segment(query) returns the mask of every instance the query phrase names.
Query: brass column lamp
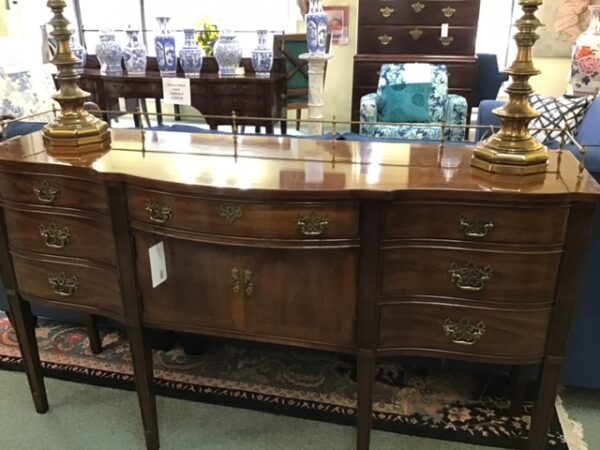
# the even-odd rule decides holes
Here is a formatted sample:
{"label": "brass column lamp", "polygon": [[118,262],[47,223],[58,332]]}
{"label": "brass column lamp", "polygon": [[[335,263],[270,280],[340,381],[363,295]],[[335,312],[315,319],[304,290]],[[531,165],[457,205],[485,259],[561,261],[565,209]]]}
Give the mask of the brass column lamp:
{"label": "brass column lamp", "polygon": [[518,53],[516,59],[506,71],[511,77],[512,81],[506,90],[509,95],[508,103],[493,111],[499,118],[501,122],[500,130],[488,138],[478,143],[474,150],[471,165],[478,168],[494,173],[524,175],[545,172],[548,155],[547,148],[530,135],[528,128],[529,123],[540,114],[529,104],[529,95],[533,90],[529,82],[529,78],[540,73],[533,64],[532,48],[539,37],[534,31],[543,24],[535,17],[535,13],[544,0],[518,0],[525,15],[516,21],[517,32],[515,36],[515,40],[518,46]]}
{"label": "brass column lamp", "polygon": [[43,132],[44,143],[49,153],[75,156],[79,154],[102,151],[108,149],[110,142],[110,134],[108,124],[84,110],[84,103],[90,98],[90,94],[79,88],[78,81],[80,77],[74,67],[80,61],[72,54],[69,41],[72,31],[68,28],[69,22],[63,15],[63,11],[66,6],[65,0],[48,0],[47,5],[55,15],[49,23],[54,27],[51,33],[57,44],[57,53],[51,62],[57,66],[58,72],[57,78],[60,88],[52,97],[61,105],[61,112],[56,120],[44,127]]}

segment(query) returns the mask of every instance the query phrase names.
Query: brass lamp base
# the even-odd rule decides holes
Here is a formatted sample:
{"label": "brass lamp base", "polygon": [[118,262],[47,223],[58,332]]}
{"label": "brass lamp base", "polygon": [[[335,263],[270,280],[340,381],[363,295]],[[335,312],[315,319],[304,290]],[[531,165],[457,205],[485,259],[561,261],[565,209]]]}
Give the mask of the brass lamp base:
{"label": "brass lamp base", "polygon": [[516,175],[527,175],[545,172],[547,169],[548,151],[546,147],[530,136],[523,140],[515,140],[507,141],[503,139],[499,132],[490,137],[478,143],[473,152],[473,156],[470,162],[472,166],[492,173]]}
{"label": "brass lamp base", "polygon": [[80,124],[63,123],[64,115],[59,120],[45,126],[42,133],[45,147],[48,153],[58,155],[63,155],[89,153],[101,151],[105,150],[110,147],[111,139],[111,135],[107,124],[88,114],[84,121],[85,123],[81,125],[81,117],[76,121]]}

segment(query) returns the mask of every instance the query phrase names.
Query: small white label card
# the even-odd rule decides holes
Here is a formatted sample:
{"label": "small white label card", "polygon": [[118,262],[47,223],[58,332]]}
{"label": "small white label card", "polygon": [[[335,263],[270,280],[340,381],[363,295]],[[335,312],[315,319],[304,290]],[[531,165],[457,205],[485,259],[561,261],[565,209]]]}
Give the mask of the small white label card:
{"label": "small white label card", "polygon": [[432,80],[432,72],[430,64],[418,63],[406,63],[405,68],[404,78],[406,84],[419,83],[430,83]]}
{"label": "small white label card", "polygon": [[191,101],[190,78],[162,78],[163,84],[163,99],[165,103],[168,103],[182,105],[191,105]]}
{"label": "small white label card", "polygon": [[167,279],[167,275],[166,262],[164,250],[164,245],[163,240],[157,244],[149,248],[149,255],[151,270],[152,284],[153,288],[157,287]]}
{"label": "small white label card", "polygon": [[444,37],[442,38],[448,37],[449,28],[449,24],[447,23],[443,23],[441,26],[441,37]]}

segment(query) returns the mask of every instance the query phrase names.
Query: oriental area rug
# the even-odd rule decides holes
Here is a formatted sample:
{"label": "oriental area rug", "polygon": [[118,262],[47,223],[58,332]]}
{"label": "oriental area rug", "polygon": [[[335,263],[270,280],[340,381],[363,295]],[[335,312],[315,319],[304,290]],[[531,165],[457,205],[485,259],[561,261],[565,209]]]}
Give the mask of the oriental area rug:
{"label": "oriental area rug", "polygon": [[[355,380],[356,368],[351,360],[329,353],[215,340],[204,341],[199,355],[188,355],[177,345],[170,351],[154,351],[154,374],[157,394],[166,396],[244,408],[335,423],[353,425],[355,420],[357,387]],[[427,437],[509,448],[523,448],[530,422],[531,402],[526,402],[520,415],[508,415],[510,378],[501,372],[476,373],[472,370],[457,370],[439,362],[435,365],[408,364],[392,360],[383,360],[378,364],[374,396],[373,428]],[[129,348],[123,331],[102,327],[103,353],[96,355],[91,354],[85,329],[77,325],[38,319],[37,334],[45,376],[91,384],[133,390],[134,386]],[[0,314],[0,370],[23,370],[15,334],[7,318]],[[556,418],[549,433],[548,449],[559,450],[586,448],[567,444],[560,422]]]}

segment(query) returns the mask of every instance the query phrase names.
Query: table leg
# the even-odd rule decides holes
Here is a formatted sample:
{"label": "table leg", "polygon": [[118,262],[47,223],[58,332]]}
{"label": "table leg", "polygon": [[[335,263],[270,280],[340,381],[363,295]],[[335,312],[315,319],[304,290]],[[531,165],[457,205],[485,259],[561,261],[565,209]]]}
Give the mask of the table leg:
{"label": "table leg", "polygon": [[84,323],[86,327],[90,346],[90,350],[91,350],[93,354],[98,354],[102,353],[102,341],[97,324],[97,317],[91,314],[84,314]]}
{"label": "table leg", "polygon": [[529,366],[521,365],[517,365],[512,367],[512,379],[514,380],[514,384],[509,412],[510,415],[515,416],[521,415],[523,410],[523,405],[527,389]]}
{"label": "table leg", "polygon": [[359,351],[357,359],[357,382],[358,386],[357,409],[357,442],[356,446],[357,450],[368,450],[370,441],[370,437],[372,414],[372,393],[375,371],[375,359],[373,351]]}
{"label": "table leg", "polygon": [[163,124],[162,107],[161,100],[157,98],[156,100],[155,98],[155,106],[157,114],[157,122],[159,126],[162,126]]}
{"label": "table leg", "polygon": [[545,450],[548,430],[554,415],[555,407],[555,403],[559,385],[562,362],[562,358],[549,356],[545,358],[542,368],[542,376],[537,398],[532,416],[529,437],[529,450]]}
{"label": "table leg", "polygon": [[45,413],[48,409],[47,395],[43,378],[41,365],[35,332],[35,320],[32,314],[30,304],[22,300],[15,294],[8,293],[7,295],[11,316],[11,321],[15,329],[19,345],[35,408],[38,413]]}

